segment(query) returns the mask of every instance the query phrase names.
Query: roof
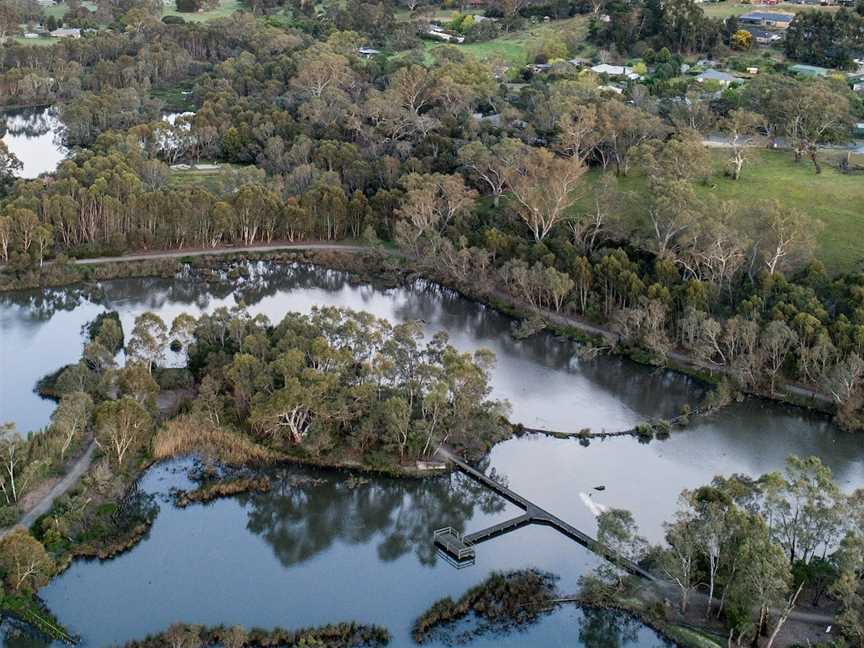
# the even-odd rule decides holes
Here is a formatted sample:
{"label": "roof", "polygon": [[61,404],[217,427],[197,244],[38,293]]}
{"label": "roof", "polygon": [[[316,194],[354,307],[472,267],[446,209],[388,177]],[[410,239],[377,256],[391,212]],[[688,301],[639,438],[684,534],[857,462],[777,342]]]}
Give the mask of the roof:
{"label": "roof", "polygon": [[797,64],[789,67],[789,71],[798,74],[809,76],[825,76],[829,71],[828,69],[816,66],[801,64]]}
{"label": "roof", "polygon": [[730,74],[714,69],[710,69],[700,73],[697,77],[698,80],[703,81],[708,80],[726,83],[730,83],[736,80],[736,77]]}
{"label": "roof", "polygon": [[591,70],[598,74],[605,74],[612,76],[626,77],[629,79],[638,79],[641,77],[634,72],[633,68],[625,66],[618,66],[606,64],[600,64],[592,67]]}
{"label": "roof", "polygon": [[777,12],[773,12],[753,11],[739,16],[739,20],[754,20],[776,22],[790,22],[795,18],[794,14],[790,14]]}

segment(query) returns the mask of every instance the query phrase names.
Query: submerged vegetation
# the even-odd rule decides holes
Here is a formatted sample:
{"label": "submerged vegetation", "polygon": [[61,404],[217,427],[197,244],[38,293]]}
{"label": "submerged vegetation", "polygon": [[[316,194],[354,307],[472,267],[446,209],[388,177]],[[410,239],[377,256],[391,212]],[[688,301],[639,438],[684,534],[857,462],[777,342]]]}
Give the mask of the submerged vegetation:
{"label": "submerged vegetation", "polygon": [[177,623],[159,634],[126,643],[123,648],[204,648],[208,647],[235,648],[303,648],[317,646],[332,648],[375,648],[388,645],[391,636],[386,628],[349,622],[292,631],[276,628],[272,630],[253,629],[247,630],[240,626],[227,627],[223,626],[214,627]]}
{"label": "submerged vegetation", "polygon": [[[436,602],[414,622],[412,633],[415,641],[421,644],[435,637],[447,636],[448,641],[461,643],[479,634],[510,629],[527,625],[536,621],[542,613],[548,611],[553,602],[556,578],[550,574],[533,570],[521,570],[490,575],[485,581],[469,590],[455,602],[449,596]],[[468,630],[456,623],[473,615],[475,622]]]}

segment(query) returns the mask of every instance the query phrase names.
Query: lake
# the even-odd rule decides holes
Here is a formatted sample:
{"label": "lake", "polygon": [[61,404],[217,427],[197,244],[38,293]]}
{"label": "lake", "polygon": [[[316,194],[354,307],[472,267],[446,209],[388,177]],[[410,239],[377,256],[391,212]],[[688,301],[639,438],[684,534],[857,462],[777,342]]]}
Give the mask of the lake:
{"label": "lake", "polygon": [[[592,554],[546,527],[527,527],[478,546],[476,565],[459,571],[437,556],[430,540],[433,529],[448,525],[470,532],[515,515],[514,508],[457,474],[423,480],[353,479],[345,472],[284,468],[272,475],[276,486],[271,493],[244,495],[182,510],[174,508],[167,495],[171,487],[188,487],[188,459],[155,466],[142,478],[142,487],[159,499],[161,510],[148,537],[128,553],[105,563],[79,561],[41,592],[46,604],[90,646],[108,645],[155,632],[175,621],[294,627],[349,620],[386,625],[394,636],[393,646],[411,646],[410,627],[414,619],[441,596],[458,596],[496,570],[536,567],[559,575],[561,592],[575,591],[579,576],[597,564]],[[179,279],[127,279],[92,286],[0,295],[0,420],[13,420],[25,431],[47,423],[53,404],[31,393],[35,380],[81,354],[80,326],[105,309],[118,309],[127,333],[136,314],[152,309],[168,321],[180,312],[200,313],[240,303],[276,322],[289,310],[306,312],[314,305],[336,305],[365,310],[392,321],[423,320],[428,335],[446,329],[453,344],[463,350],[489,347],[499,359],[492,376],[494,395],[511,401],[513,421],[552,430],[624,429],[650,417],[671,416],[685,403],[697,403],[705,390],[689,378],[615,358],[578,359],[575,344],[544,333],[520,342],[510,336],[510,319],[446,290],[424,283],[393,289],[354,283],[347,274],[305,265],[251,264],[244,278],[207,284],[193,274]],[[755,399],[737,403],[674,434],[667,440],[642,443],[630,436],[591,441],[586,447],[578,441],[533,434],[503,442],[491,451],[485,467],[505,476],[511,488],[587,532],[596,531],[594,516],[586,502],[631,509],[644,535],[657,541],[682,489],[701,485],[719,473],[759,474],[781,468],[788,454],[819,455],[848,490],[864,484],[860,439],[841,433],[823,417]],[[522,632],[476,638],[470,646],[624,646],[636,648],[665,645],[651,630],[622,616],[562,607]]]}

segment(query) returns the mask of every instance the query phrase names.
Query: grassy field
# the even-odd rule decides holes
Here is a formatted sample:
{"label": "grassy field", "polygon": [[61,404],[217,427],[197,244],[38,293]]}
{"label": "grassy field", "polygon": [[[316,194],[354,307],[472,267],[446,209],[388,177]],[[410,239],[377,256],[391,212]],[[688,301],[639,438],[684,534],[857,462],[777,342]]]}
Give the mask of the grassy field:
{"label": "grassy field", "polygon": [[[711,194],[722,200],[733,200],[743,205],[762,200],[777,200],[783,205],[797,209],[823,224],[818,240],[819,246],[817,255],[829,272],[844,272],[860,267],[864,254],[864,175],[846,175],[824,164],[822,174],[816,175],[811,163],[794,163],[791,152],[760,150],[754,151],[752,160],[744,169],[741,179],[734,181],[722,175],[723,164],[728,152],[714,149],[718,170],[710,186],[699,186],[698,191],[704,195]],[[634,173],[621,180],[621,188],[637,192],[645,191],[645,179]],[[599,172],[592,172],[588,179],[593,182],[599,177]],[[833,154],[822,153],[823,163]],[[864,163],[859,155],[858,163]]]}
{"label": "grassy field", "polygon": [[229,164],[219,164],[218,168],[209,168],[203,169],[195,168],[183,170],[179,169],[172,169],[169,180],[169,184],[174,187],[183,187],[187,188],[196,187],[218,193],[221,188],[222,180],[223,175],[233,169],[238,169],[243,168]]}
{"label": "grassy field", "polygon": [[836,11],[839,7],[831,6],[824,7],[819,5],[814,6],[783,3],[775,5],[766,6],[749,3],[740,2],[739,0],[727,0],[724,2],[706,3],[701,5],[706,15],[710,17],[725,17],[734,15],[736,16],[753,11],[764,11],[788,13],[797,13],[810,10],[827,11]]}
{"label": "grassy field", "polygon": [[167,0],[164,6],[163,15],[175,15],[180,16],[189,22],[204,22],[229,16],[235,12],[242,9],[240,0],[220,0],[220,4],[217,8],[213,10],[194,13],[182,13],[177,11],[174,0]]}
{"label": "grassy field", "polygon": [[40,37],[32,39],[25,38],[21,36],[17,36],[19,37],[15,37],[15,41],[20,44],[24,45],[45,46],[50,46],[59,41],[55,38],[47,37]]}
{"label": "grassy field", "polygon": [[[459,49],[481,60],[500,58],[512,65],[524,65],[528,60],[529,54],[545,40],[573,35],[573,40],[584,41],[587,34],[588,20],[584,15],[562,20],[528,25],[525,29],[503,34],[495,40],[457,45]],[[443,44],[436,41],[423,41],[427,52]]]}
{"label": "grassy field", "polygon": [[[44,7],[42,11],[46,17],[53,16],[58,19],[63,17],[68,11],[68,5],[66,2],[62,2],[48,7]],[[85,8],[91,11],[95,11],[96,7],[95,3],[91,1],[85,1],[80,4]]]}

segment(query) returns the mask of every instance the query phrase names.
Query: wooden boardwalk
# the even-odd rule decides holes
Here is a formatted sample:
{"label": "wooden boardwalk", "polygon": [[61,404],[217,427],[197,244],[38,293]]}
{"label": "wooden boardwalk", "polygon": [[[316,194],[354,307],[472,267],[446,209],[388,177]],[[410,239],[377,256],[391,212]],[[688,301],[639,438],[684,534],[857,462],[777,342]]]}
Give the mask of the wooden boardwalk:
{"label": "wooden boardwalk", "polygon": [[462,548],[470,551],[471,558],[474,558],[474,545],[530,524],[550,526],[571,539],[630,573],[652,582],[658,582],[657,577],[625,557],[618,554],[588,535],[487,476],[469,465],[446,448],[440,447],[436,452],[441,458],[451,463],[469,477],[480,483],[523,510],[523,514],[479,531],[461,536],[451,529],[457,540],[450,538],[446,541],[441,541],[443,530],[436,531],[435,543],[453,557],[458,559],[458,555],[450,550]]}

